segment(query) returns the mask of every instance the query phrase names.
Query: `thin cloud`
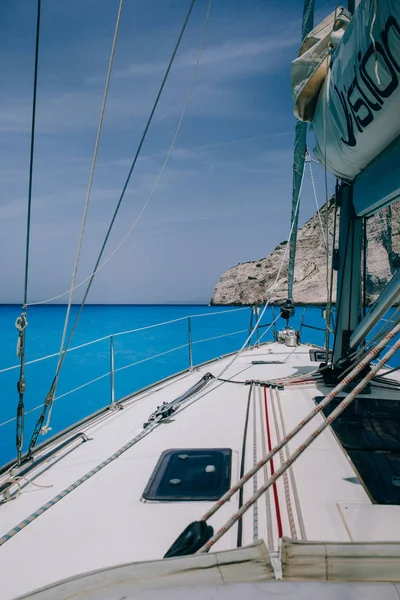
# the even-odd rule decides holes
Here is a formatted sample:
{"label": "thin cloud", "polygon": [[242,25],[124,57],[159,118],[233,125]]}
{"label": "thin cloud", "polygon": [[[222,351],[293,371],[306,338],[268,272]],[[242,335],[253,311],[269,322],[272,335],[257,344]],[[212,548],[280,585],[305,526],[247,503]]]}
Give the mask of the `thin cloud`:
{"label": "thin cloud", "polygon": [[[294,36],[284,37],[280,36],[275,38],[267,37],[261,37],[256,39],[228,40],[216,45],[209,46],[204,49],[201,61],[201,67],[209,71],[211,67],[219,70],[221,78],[227,78],[248,72],[249,67],[252,72],[261,68],[265,70],[275,68],[277,60],[277,55],[271,57],[270,53],[288,49],[298,45],[298,39]],[[161,61],[134,63],[123,69],[117,70],[113,78],[121,79],[141,77],[148,77],[165,71],[165,62]],[[174,70],[192,68],[196,61],[196,49],[191,49],[176,59]],[[262,65],[253,59],[267,56],[269,60]]]}

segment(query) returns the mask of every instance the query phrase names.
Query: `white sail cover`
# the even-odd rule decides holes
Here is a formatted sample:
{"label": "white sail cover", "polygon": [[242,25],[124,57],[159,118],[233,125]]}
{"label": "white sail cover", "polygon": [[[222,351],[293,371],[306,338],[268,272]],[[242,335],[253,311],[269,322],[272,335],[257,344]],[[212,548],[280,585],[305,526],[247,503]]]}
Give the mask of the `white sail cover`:
{"label": "white sail cover", "polygon": [[340,179],[351,181],[379,154],[400,135],[400,0],[362,0],[358,7],[331,60],[331,66],[320,93],[312,124],[316,142],[315,153],[321,163],[325,164],[325,143],[326,145],[326,167]]}
{"label": "white sail cover", "polygon": [[299,51],[299,57],[291,63],[291,85],[294,102],[294,113],[297,118],[303,121],[311,121],[313,116],[321,87],[326,77],[330,61],[330,52],[332,47],[336,47],[342,36],[350,20],[350,15],[343,7],[339,7],[327,17],[305,37]]}
{"label": "white sail cover", "polygon": [[[375,590],[370,588],[342,587],[342,595],[337,588],[332,590],[326,582],[389,582],[398,583],[400,579],[400,544],[396,542],[352,542],[348,543],[332,542],[310,542],[291,539],[284,537],[282,541],[281,554],[282,580],[277,588],[273,587],[275,576],[265,544],[262,540],[250,546],[216,553],[194,555],[156,561],[126,564],[75,576],[23,596],[18,600],[104,600],[117,599],[172,600],[192,598],[209,599],[239,599],[244,597],[257,598],[256,590],[261,591],[260,598],[276,597],[294,600],[314,598],[335,599],[342,596],[361,599],[378,597]],[[388,600],[398,596],[382,586],[379,590],[379,599]],[[323,586],[306,588],[300,593],[305,584],[300,582],[324,582]],[[296,582],[294,588],[286,585],[290,582]],[[223,592],[222,586],[226,587],[228,594]],[[256,584],[253,588],[244,584]],[[366,594],[369,588],[371,595]]]}

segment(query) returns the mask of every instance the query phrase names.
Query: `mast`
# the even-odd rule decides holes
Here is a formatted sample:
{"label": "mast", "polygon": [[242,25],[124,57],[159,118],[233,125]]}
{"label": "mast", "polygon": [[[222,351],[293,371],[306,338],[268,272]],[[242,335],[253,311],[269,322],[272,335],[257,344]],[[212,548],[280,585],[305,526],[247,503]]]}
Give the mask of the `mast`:
{"label": "mast", "polygon": [[[290,247],[288,271],[288,291],[287,300],[281,310],[281,316],[288,322],[290,318],[294,313],[293,298],[294,269],[295,265],[299,208],[299,200],[303,176],[306,151],[307,123],[297,120],[296,124],[295,133],[293,173],[292,209],[291,214],[291,235],[289,241]],[[305,0],[303,9],[302,30],[302,42],[313,29],[314,13],[314,0]]]}

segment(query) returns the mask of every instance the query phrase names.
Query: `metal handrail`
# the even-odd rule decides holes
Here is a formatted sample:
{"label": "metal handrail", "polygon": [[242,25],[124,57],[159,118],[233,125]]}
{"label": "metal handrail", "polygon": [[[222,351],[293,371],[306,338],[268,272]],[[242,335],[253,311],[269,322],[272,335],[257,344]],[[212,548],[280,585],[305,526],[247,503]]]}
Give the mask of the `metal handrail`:
{"label": "metal handrail", "polygon": [[[193,315],[130,330],[114,333],[79,345],[71,348],[67,351],[72,351],[109,339],[110,341],[110,369],[109,371],[66,392],[60,395],[55,397],[55,401],[72,394],[107,377],[110,377],[110,400],[109,407],[114,408],[116,404],[115,397],[115,374],[118,372],[188,347],[189,353],[189,370],[193,369],[193,345],[207,342],[247,332],[247,329],[229,332],[224,334],[194,341],[192,337],[191,318],[231,313],[239,311],[251,309],[251,307],[243,307],[236,309]],[[188,326],[188,342],[179,346],[120,367],[115,368],[115,361],[114,338],[117,336],[125,335],[153,328],[178,322],[187,320]],[[28,362],[25,364],[31,364],[58,356],[58,352]],[[4,426],[15,421],[17,417],[13,417],[1,423],[0,427]],[[43,407],[43,403],[27,411],[26,415],[36,411]],[[0,370],[0,374],[18,367],[18,365]]]}
{"label": "metal handrail", "polygon": [[[112,336],[114,337],[135,333],[146,330],[187,320],[189,318],[197,318],[218,315],[251,309],[251,307],[243,307],[235,309],[206,313],[181,317],[167,321],[153,324],[146,326],[129,330],[113,333],[67,349],[67,353],[83,348],[108,339]],[[29,365],[59,356],[59,352],[57,352],[25,362],[25,365]],[[12,370],[20,368],[20,363],[6,368],[0,369],[0,374]]]}

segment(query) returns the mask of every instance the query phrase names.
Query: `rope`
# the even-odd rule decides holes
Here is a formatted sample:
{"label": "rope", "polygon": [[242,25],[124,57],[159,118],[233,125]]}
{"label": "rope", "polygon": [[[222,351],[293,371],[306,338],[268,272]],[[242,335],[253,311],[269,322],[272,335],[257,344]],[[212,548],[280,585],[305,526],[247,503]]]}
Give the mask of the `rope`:
{"label": "rope", "polygon": [[[306,540],[307,538],[305,530],[304,521],[302,513],[301,506],[298,494],[297,486],[294,474],[292,467],[289,470],[289,474],[290,478],[294,501],[295,502],[296,510],[299,526],[301,539]],[[282,429],[282,433],[284,438],[286,437],[286,431],[283,414],[279,391],[276,388],[275,391],[280,419]],[[289,457],[289,449],[288,444],[285,447],[285,451],[286,459],[290,458]],[[281,459],[281,465],[283,462]]]}
{"label": "rope", "polygon": [[66,352],[71,342],[80,318],[81,314],[94,279],[95,274],[99,265],[114,224],[138,159],[156,110],[182,39],[188,22],[196,0],[192,0],[190,6],[168,65],[154,103],[141,138],[127,177],[107,231],[92,273],[70,333],[54,378],[49,391],[46,397],[43,410],[35,427],[29,446],[29,455],[35,446],[46,416],[47,410],[52,404],[54,397],[54,392],[58,376],[66,356]]}
{"label": "rope", "polygon": [[[224,504],[259,470],[282,448],[298,433],[303,429],[305,425],[311,421],[314,416],[322,411],[340,391],[344,389],[362,370],[369,366],[370,362],[375,358],[388,343],[392,339],[400,332],[400,324],[395,327],[371,350],[367,353],[362,361],[352,369],[349,375],[339,382],[329,394],[325,397],[323,401],[313,408],[311,412],[278,443],[272,451],[267,454],[257,463],[256,467],[252,469],[223,495],[205,514],[201,520],[207,520],[218,511],[220,507]],[[372,377],[371,373],[375,374],[380,369],[375,366],[373,368],[363,380],[369,381]],[[389,352],[394,355],[393,348]],[[380,361],[377,365],[382,365]]]}
{"label": "rope", "polygon": [[184,119],[189,101],[191,97],[202,53],[204,42],[210,14],[212,0],[209,0],[208,8],[205,22],[194,71],[183,109],[172,141],[163,164],[151,191],[141,209],[137,217],[121,240],[102,264],[97,264],[92,274],[87,277],[75,286],[73,285],[71,289],[47,300],[34,303],[36,305],[51,302],[60,298],[72,292],[80,287],[88,281],[106,265],[122,246],[133,230],[141,218],[152,198],[157,188],[172,153]]}
{"label": "rope", "polygon": [[[58,362],[56,371],[59,372],[65,340],[67,332],[77,273],[79,264],[88,212],[95,170],[104,117],[108,94],[109,86],[117,41],[122,10],[124,0],[120,0],[111,51],[100,116],[90,174],[89,181],[81,227],[74,267],[72,277],[66,313],[60,346]],[[54,402],[52,402],[49,407],[46,424],[41,429],[41,434],[46,434],[50,429],[50,423]],[[57,380],[54,386],[54,394],[56,390]]]}
{"label": "rope", "polygon": [[[287,473],[284,473],[283,476],[285,499],[286,503],[287,511],[291,534],[292,539],[297,539],[297,535],[293,512],[291,504],[291,500]],[[273,400],[273,392],[271,391],[270,399],[271,401],[272,413],[275,429],[276,438],[278,445],[281,441],[281,438],[278,424],[276,411],[275,404]],[[284,458],[283,451],[281,448],[279,451],[279,457],[281,466],[284,462]],[[254,494],[255,492],[258,490],[254,490]]]}
{"label": "rope", "polygon": [[[245,471],[246,451],[248,431],[249,416],[253,387],[252,383],[249,390],[246,408],[244,429],[243,436],[241,453],[240,472],[240,476],[242,477]],[[241,518],[238,523],[237,536],[237,547],[242,547],[243,527],[243,523]],[[239,510],[243,503],[243,494],[244,492],[243,487],[239,491],[239,497],[238,504]]]}
{"label": "rope", "polygon": [[35,46],[34,80],[33,85],[32,113],[31,126],[30,154],[27,215],[26,228],[25,261],[24,286],[23,306],[21,315],[15,323],[18,330],[17,354],[20,358],[20,370],[19,379],[17,383],[17,389],[19,396],[17,408],[16,424],[16,438],[17,460],[20,464],[24,439],[24,393],[26,389],[25,372],[25,331],[27,324],[26,311],[28,292],[29,260],[30,250],[31,212],[32,202],[33,173],[34,159],[35,135],[37,92],[39,56],[40,30],[41,0],[38,0],[37,5],[36,37]]}
{"label": "rope", "polygon": [[[281,466],[271,478],[228,520],[198,552],[199,553],[208,552],[213,545],[227,532],[258,499],[265,491],[275,484],[279,478],[295,461],[316,438],[347,408],[358,394],[364,389],[368,382],[386,363],[395,353],[400,347],[400,340],[398,340],[379,362],[342,401],[311,435],[307,438]],[[341,384],[339,384],[331,393],[326,396],[323,402],[330,401],[338,392],[334,393]],[[345,385],[351,382],[355,375],[352,373],[346,379]],[[248,472],[242,481],[246,480],[255,473]],[[257,470],[262,466],[264,458],[257,464]],[[400,325],[398,331],[391,336],[394,337],[400,330]],[[219,502],[224,498],[227,494],[224,495]]]}
{"label": "rope", "polygon": [[[17,490],[13,494],[9,496],[4,493],[4,498],[0,501],[0,505],[4,504],[13,500],[17,498],[22,495],[21,483],[20,480],[26,481],[25,486],[30,484],[37,488],[41,489],[45,489],[52,488],[54,484],[47,485],[39,484],[25,476],[11,476],[8,481],[11,487],[14,483],[17,487]],[[10,488],[6,491],[8,492]]]}
{"label": "rope", "polygon": [[[281,539],[283,535],[283,532],[281,516],[279,500],[276,483],[274,483],[272,487],[273,494],[275,507],[275,511],[277,523],[278,533],[278,538]],[[266,386],[264,386],[264,399],[265,415],[267,436],[268,446],[268,450],[271,454],[272,447],[270,430],[268,409],[267,390]],[[271,477],[273,477],[275,472],[273,459],[271,456],[270,463]]]}
{"label": "rope", "polygon": [[[267,538],[267,545],[269,552],[272,552],[274,547],[273,541],[272,520],[270,490],[267,490],[265,495],[266,507]],[[263,456],[267,455],[266,438],[266,433],[264,427],[260,427],[261,431],[261,445]],[[261,386],[257,386],[258,388],[258,399],[260,414],[260,424],[264,416],[264,409],[262,401],[261,390]],[[264,482],[268,481],[268,465],[266,464],[263,466]]]}
{"label": "rope", "polygon": [[[26,518],[0,538],[0,547],[28,525],[93,476],[112,462],[150,433],[156,428],[163,417],[158,417],[153,420],[140,432],[112,455],[103,461],[57,495]],[[179,406],[174,414],[176,414],[200,399],[205,396],[204,392],[209,382],[206,383],[201,389],[189,396],[181,400]],[[234,376],[238,375],[249,367],[246,367],[233,375]],[[177,403],[174,399],[170,404]],[[219,383],[216,388],[223,384]]]}
{"label": "rope", "polygon": [[26,518],[0,538],[0,546],[1,546],[33,521],[52,507],[78,487],[89,479],[120,456],[152,431],[158,426],[159,421],[155,421],[112,455],[92,469],[68,487]]}
{"label": "rope", "polygon": [[[251,386],[253,387],[253,468],[257,462],[257,416],[256,409],[257,407],[255,386]],[[254,542],[258,540],[258,506],[256,502],[253,506],[253,540]],[[253,478],[253,495],[257,490],[258,485],[257,482],[257,472]]]}

